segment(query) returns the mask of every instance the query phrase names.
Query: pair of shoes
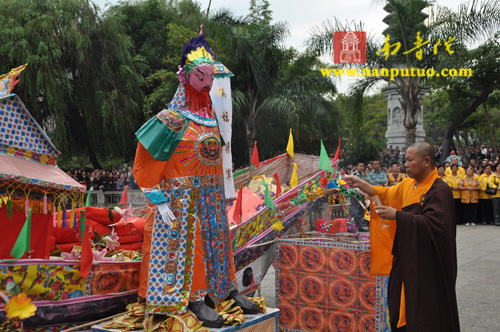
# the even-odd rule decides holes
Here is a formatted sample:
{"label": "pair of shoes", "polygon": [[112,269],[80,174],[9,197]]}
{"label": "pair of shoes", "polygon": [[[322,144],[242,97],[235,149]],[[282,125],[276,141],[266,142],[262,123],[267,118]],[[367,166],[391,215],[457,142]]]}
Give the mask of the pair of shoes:
{"label": "pair of shoes", "polygon": [[466,226],[467,224],[467,226],[472,224],[468,223],[465,223]]}
{"label": "pair of shoes", "polygon": [[189,303],[188,308],[195,314],[199,321],[201,321],[205,327],[210,328],[223,328],[223,317],[208,306],[201,300]]}

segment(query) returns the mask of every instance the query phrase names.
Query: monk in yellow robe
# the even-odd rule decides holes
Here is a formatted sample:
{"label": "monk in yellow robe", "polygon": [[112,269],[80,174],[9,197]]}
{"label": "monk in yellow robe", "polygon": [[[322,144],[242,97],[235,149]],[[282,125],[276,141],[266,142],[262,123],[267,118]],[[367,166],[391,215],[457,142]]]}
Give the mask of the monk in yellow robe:
{"label": "monk in yellow robe", "polygon": [[[371,273],[375,275],[390,274],[388,294],[389,312],[392,331],[425,332],[460,332],[455,285],[457,273],[456,232],[453,196],[449,187],[438,175],[434,163],[434,150],[431,144],[420,142],[409,147],[405,156],[407,173],[409,177],[393,187],[373,186],[356,177],[346,175],[346,181],[349,186],[361,189],[371,196],[379,196],[382,205],[372,207],[370,230],[372,262]],[[381,228],[386,223],[389,227]]]}

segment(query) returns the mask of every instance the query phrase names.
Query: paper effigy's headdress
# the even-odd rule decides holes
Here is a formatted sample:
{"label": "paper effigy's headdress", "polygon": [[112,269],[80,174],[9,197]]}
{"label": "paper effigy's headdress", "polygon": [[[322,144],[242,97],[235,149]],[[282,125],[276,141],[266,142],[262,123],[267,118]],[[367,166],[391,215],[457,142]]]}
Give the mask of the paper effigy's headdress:
{"label": "paper effigy's headdress", "polygon": [[178,78],[181,83],[186,84],[187,82],[187,78],[194,69],[199,65],[204,64],[214,66],[213,52],[209,44],[205,39],[203,35],[203,26],[201,26],[200,33],[197,37],[193,38],[186,44],[184,44],[182,52],[183,53],[180,64],[178,73]]}

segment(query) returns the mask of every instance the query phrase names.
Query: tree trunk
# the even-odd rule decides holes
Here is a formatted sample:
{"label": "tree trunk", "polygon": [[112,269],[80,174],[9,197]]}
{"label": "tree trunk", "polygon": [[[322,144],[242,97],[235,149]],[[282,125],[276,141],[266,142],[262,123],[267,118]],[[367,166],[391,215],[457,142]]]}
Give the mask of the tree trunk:
{"label": "tree trunk", "polygon": [[450,155],[452,143],[453,136],[456,130],[466,127],[471,123],[467,123],[467,119],[479,108],[481,104],[486,102],[489,96],[490,92],[490,86],[486,85],[482,91],[480,95],[476,96],[471,102],[465,111],[461,113],[459,112],[455,118],[455,121],[451,123],[446,127],[445,132],[443,138],[443,152],[441,160],[444,161],[445,158]]}
{"label": "tree trunk", "polygon": [[489,131],[490,137],[493,147],[493,152],[492,159],[494,159],[496,157],[497,153],[497,148],[494,134],[487,107],[486,103],[483,103],[483,107],[484,107],[487,124]]}
{"label": "tree trunk", "polygon": [[102,169],[102,168],[94,151],[90,144],[87,145],[88,154],[90,161],[92,164],[94,169]]}
{"label": "tree trunk", "polygon": [[411,145],[415,143],[416,139],[416,126],[418,122],[418,113],[420,110],[420,91],[421,93],[420,80],[418,79],[405,79],[401,78],[399,82],[399,92],[402,98],[400,102],[402,106],[403,116],[403,123],[405,127],[405,143],[407,148]]}
{"label": "tree trunk", "polygon": [[446,127],[443,137],[442,148],[442,153],[440,163],[444,163],[445,159],[450,155],[451,151],[452,144],[453,140],[454,130],[450,125]]}
{"label": "tree trunk", "polygon": [[405,135],[405,144],[407,148],[411,145],[415,143],[416,139],[416,126],[414,126],[410,128],[406,128]]}

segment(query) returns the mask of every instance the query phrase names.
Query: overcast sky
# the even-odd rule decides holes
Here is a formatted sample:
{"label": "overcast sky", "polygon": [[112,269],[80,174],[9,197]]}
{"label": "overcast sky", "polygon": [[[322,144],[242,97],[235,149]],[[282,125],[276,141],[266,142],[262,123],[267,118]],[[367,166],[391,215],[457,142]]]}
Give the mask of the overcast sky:
{"label": "overcast sky", "polygon": [[[292,46],[300,50],[305,50],[304,42],[310,35],[310,31],[313,27],[318,26],[327,19],[332,19],[335,17],[344,23],[347,21],[363,22],[365,31],[370,35],[383,39],[382,32],[387,26],[381,21],[387,14],[383,9],[382,1],[378,1],[374,4],[374,0],[315,0],[311,1],[297,0],[270,0],[273,21],[278,22],[287,22],[290,34],[286,40],[284,45]],[[212,0],[211,7],[211,12],[221,8],[228,8],[237,16],[243,16],[247,15],[250,1],[218,0]],[[467,2],[462,0],[437,0],[436,5],[444,6],[455,9],[461,4]],[[108,4],[115,4],[119,2],[118,0],[92,0],[104,10]],[[340,91],[346,91],[349,81],[343,79],[339,85]],[[209,0],[197,0],[205,11],[208,8]],[[324,60],[326,63],[330,59],[325,57]]]}

